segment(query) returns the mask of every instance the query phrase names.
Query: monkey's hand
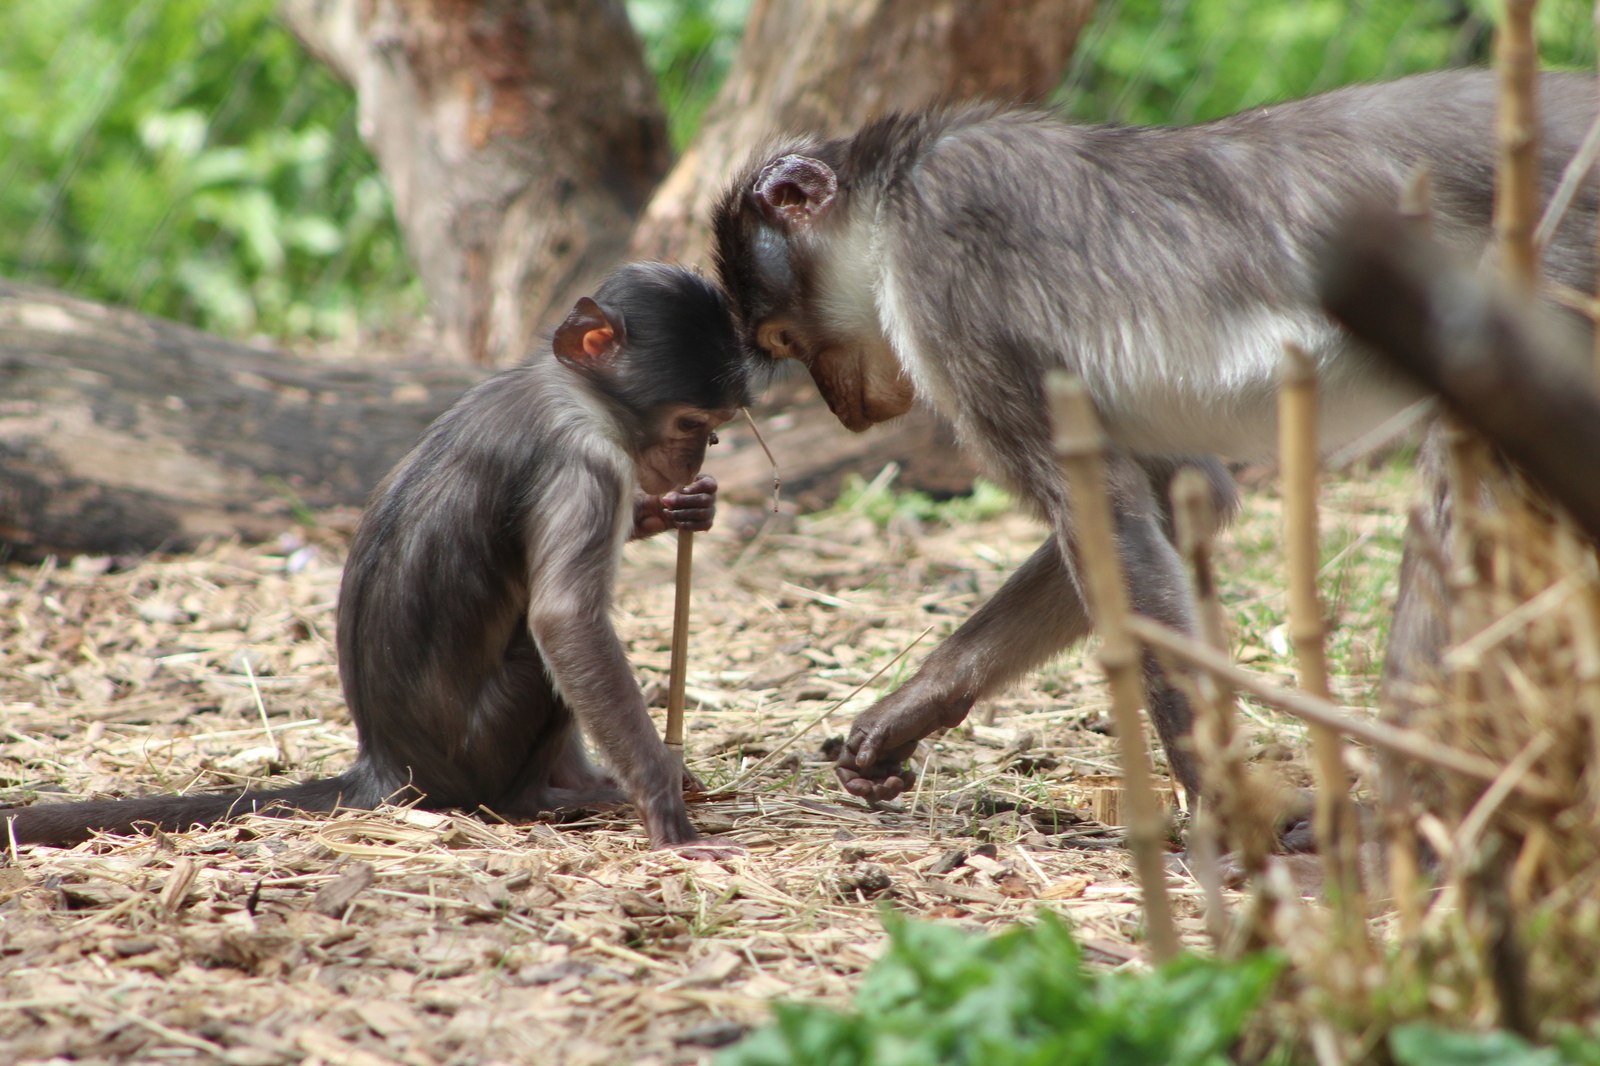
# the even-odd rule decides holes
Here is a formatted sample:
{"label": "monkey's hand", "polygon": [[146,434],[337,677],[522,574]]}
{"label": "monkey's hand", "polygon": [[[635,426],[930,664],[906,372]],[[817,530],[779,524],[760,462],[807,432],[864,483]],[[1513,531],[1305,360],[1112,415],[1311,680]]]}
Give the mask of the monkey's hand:
{"label": "monkey's hand", "polygon": [[636,496],[634,526],[631,539],[641,539],[655,535],[668,529],[702,532],[711,529],[714,517],[717,484],[712,476],[701,474],[687,487],[656,496],[641,493]]}
{"label": "monkey's hand", "polygon": [[841,784],[851,794],[870,801],[889,801],[915,784],[915,773],[903,764],[914,752],[919,741],[936,730],[959,723],[970,708],[972,700],[928,700],[913,693],[914,682],[903,687],[857,717],[834,768]]}

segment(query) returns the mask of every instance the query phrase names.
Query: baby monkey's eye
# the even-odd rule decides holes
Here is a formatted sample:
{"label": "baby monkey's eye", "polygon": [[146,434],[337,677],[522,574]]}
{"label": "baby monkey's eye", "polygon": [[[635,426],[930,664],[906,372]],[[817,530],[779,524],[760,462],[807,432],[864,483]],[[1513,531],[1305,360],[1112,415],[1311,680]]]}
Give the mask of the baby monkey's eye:
{"label": "baby monkey's eye", "polygon": [[677,424],[679,431],[686,434],[698,432],[704,428],[705,422],[702,420],[689,417],[679,417]]}

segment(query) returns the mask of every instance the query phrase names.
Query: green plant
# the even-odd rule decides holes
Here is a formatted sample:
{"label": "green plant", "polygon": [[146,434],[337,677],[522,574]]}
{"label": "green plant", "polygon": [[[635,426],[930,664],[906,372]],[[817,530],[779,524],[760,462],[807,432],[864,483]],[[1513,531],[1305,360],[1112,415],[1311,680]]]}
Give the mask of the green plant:
{"label": "green plant", "polygon": [[[1302,96],[1353,82],[1390,78],[1426,70],[1487,62],[1498,5],[1487,0],[1306,0],[1288,5],[1278,0],[1123,0],[1100,4],[1076,52],[1059,98],[1072,114],[1089,120],[1134,123],[1185,123],[1217,117],[1239,109]],[[1549,66],[1587,68],[1593,64],[1594,48],[1588,0],[1544,0],[1537,12],[1542,61]]]}
{"label": "green plant", "polygon": [[993,518],[1009,510],[1013,504],[1011,496],[1002,488],[981,478],[975,479],[972,494],[939,501],[917,490],[895,491],[892,485],[899,472],[899,464],[889,463],[869,482],[853,472],[845,477],[831,512],[860,514],[869,518],[881,528],[896,518],[911,519],[921,522],[955,525]]}
{"label": "green plant", "polygon": [[775,1022],[718,1058],[719,1066],[914,1066],[937,1064],[985,1066],[1146,1066],[1225,1066],[1227,1050],[1279,971],[1276,957],[1257,956],[1229,964],[1187,955],[1151,973],[1087,974],[1068,927],[1048,911],[1037,922],[988,939],[944,925],[911,922],[885,911],[890,943],[884,958],[865,976],[851,1012],[795,1004],[777,1005]]}
{"label": "green plant", "polygon": [[356,134],[353,94],[294,40],[278,20],[274,0],[0,0],[7,31],[0,42],[0,272],[233,334],[264,333],[287,337],[349,334],[361,322],[420,307],[420,295],[391,214],[386,188]]}
{"label": "green plant", "polygon": [[735,56],[751,0],[627,0],[628,15],[645,46],[647,62],[656,76],[658,97],[668,119],[673,147],[683,149],[698,130],[703,113],[723,81]]}
{"label": "green plant", "polygon": [[1521,1037],[1507,1031],[1467,1032],[1454,1031],[1429,1023],[1412,1023],[1396,1027],[1389,1035],[1390,1049],[1398,1066],[1600,1066],[1600,1035],[1570,1027],[1557,1034],[1552,1047],[1535,1047]]}

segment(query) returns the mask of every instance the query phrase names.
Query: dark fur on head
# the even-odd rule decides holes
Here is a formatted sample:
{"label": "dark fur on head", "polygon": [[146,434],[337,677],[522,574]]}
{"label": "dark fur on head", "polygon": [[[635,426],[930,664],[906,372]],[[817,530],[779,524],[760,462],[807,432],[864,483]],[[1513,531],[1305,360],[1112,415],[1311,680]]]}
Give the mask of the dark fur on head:
{"label": "dark fur on head", "polygon": [[598,286],[592,298],[621,331],[624,341],[620,360],[605,372],[592,371],[593,384],[631,410],[645,410],[667,404],[682,404],[708,410],[744,407],[750,402],[747,357],[736,338],[723,290],[695,272],[663,263],[633,263],[618,268]]}

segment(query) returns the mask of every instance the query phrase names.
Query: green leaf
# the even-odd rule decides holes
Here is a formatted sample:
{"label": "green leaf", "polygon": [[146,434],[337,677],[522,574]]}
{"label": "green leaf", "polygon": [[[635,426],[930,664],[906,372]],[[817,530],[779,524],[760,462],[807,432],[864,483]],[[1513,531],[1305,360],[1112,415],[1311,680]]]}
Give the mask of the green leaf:
{"label": "green leaf", "polygon": [[934,1066],[1110,1066],[1161,1063],[1165,1066],[1226,1066],[1225,1054],[1282,964],[1272,955],[1231,964],[1187,956],[1154,972],[1093,977],[1082,969],[1080,953],[1066,924],[1046,911],[1033,926],[1021,926],[989,939],[944,925],[912,922],[886,912],[889,943],[883,957],[864,978],[853,1010],[845,1013],[795,1004],[776,1007],[776,1022],[722,1055],[718,1066]]}
{"label": "green leaf", "polygon": [[1390,1050],[1399,1066],[1565,1066],[1561,1053],[1549,1048],[1535,1048],[1520,1037],[1507,1031],[1469,1032],[1453,1031],[1428,1023],[1414,1023],[1396,1027],[1389,1035]]}

